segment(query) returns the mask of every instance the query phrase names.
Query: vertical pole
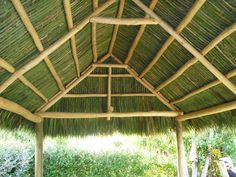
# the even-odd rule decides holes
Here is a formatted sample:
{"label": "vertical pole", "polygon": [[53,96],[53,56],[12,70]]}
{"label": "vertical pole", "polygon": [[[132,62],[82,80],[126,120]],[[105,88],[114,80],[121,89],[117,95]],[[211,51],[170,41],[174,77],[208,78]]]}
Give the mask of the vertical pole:
{"label": "vertical pole", "polygon": [[35,177],[43,177],[43,121],[40,121],[42,122],[36,124],[36,137],[35,154]]}
{"label": "vertical pole", "polygon": [[187,163],[185,155],[185,150],[183,140],[183,127],[182,122],[178,121],[176,121],[176,133],[177,143],[178,159],[178,177],[189,177],[187,166]]}
{"label": "vertical pole", "polygon": [[[109,113],[113,112],[113,108],[111,106],[111,79],[112,71],[112,67],[109,67],[108,76],[108,87],[107,102],[107,112]],[[110,116],[109,117],[108,115],[107,120],[110,120]]]}

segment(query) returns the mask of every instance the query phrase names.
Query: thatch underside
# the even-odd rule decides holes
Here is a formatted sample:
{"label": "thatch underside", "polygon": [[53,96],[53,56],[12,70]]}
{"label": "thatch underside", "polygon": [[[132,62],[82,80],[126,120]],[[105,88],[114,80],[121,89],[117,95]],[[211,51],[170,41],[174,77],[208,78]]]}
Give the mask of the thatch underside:
{"label": "thatch underside", "polygon": [[[92,23],[88,22],[75,36],[75,42],[80,74],[86,73],[94,61],[94,51],[97,56],[97,61],[106,56],[104,64],[117,64],[124,63],[134,70],[140,79],[149,85],[149,89],[139,82],[124,68],[112,68],[112,75],[124,75],[124,77],[111,76],[111,94],[124,94],[137,93],[152,94],[150,88],[154,90],[174,75],[188,62],[195,57],[175,39],[147,72],[144,72],[161,49],[170,35],[159,25],[143,25],[144,31],[139,37],[137,45],[132,52],[130,48],[140,32],[140,26],[113,25],[96,23],[95,49],[92,37]],[[168,111],[172,108],[181,111],[185,114],[230,102],[236,101],[236,95],[222,83],[220,82],[187,98],[185,96],[218,80],[202,63],[198,61],[187,69],[175,79],[156,92],[156,96],[111,97],[111,104],[108,100],[109,96],[98,97],[72,98],[63,96],[56,103],[50,106],[47,112],[102,113],[109,111],[109,106],[113,107],[113,112],[133,112]],[[185,39],[196,49],[201,53],[204,48],[228,28],[234,27],[232,32],[224,38],[203,56],[219,71],[224,75],[231,72],[231,76],[226,78],[236,87],[236,34],[235,30],[236,8],[236,1],[206,0],[198,10],[191,20],[179,33]],[[40,52],[12,2],[8,0],[2,0],[0,4],[0,87],[17,71],[37,57]],[[44,132],[49,135],[64,135],[71,134],[76,135],[97,134],[109,134],[113,132],[149,134],[159,132],[163,132],[175,128],[175,118],[165,117],[112,118],[109,122],[106,117],[100,119],[44,119]],[[63,92],[54,78],[48,66],[43,60],[21,76],[35,87],[36,91],[25,84],[20,77],[1,92],[0,96],[19,104],[33,113],[41,110],[47,104],[46,100],[52,100]],[[69,32],[63,0],[50,1],[44,0],[29,1],[21,0],[23,7],[38,35],[43,47],[47,49]],[[74,59],[71,41],[68,40],[48,56],[65,89],[78,80],[78,74]],[[190,11],[196,0],[184,1],[159,0],[153,11],[175,29]],[[98,67],[88,75],[66,94],[108,94],[109,68]],[[199,129],[207,127],[222,126],[234,127],[236,123],[236,109],[191,120],[185,120],[184,125],[189,129],[194,128]],[[119,8],[121,18],[144,18],[146,13],[131,0],[126,0],[122,9],[120,1],[116,1],[96,16],[117,18]],[[70,0],[71,13],[74,26],[80,25],[94,10],[92,1],[82,0]],[[33,129],[33,123],[16,114],[0,109],[0,126],[11,129],[23,127]],[[16,69],[10,72],[3,65],[1,59]],[[151,5],[152,0],[141,0],[147,6]],[[98,7],[108,1],[98,0]],[[112,38],[115,46],[111,47]],[[38,90],[43,96],[37,95]],[[116,34],[114,29],[118,30]],[[159,100],[160,96],[163,100]]]}

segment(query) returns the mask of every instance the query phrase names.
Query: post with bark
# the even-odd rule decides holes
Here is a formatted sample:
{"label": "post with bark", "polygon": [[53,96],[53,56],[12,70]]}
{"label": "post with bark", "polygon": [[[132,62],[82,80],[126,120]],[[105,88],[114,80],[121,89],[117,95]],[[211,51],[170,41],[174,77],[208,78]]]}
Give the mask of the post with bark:
{"label": "post with bark", "polygon": [[43,121],[40,121],[42,122],[36,124],[36,137],[35,154],[35,177],[43,177]]}
{"label": "post with bark", "polygon": [[177,140],[178,162],[178,177],[189,177],[188,169],[187,167],[187,163],[185,155],[185,150],[183,140],[183,127],[182,122],[176,121],[176,136]]}

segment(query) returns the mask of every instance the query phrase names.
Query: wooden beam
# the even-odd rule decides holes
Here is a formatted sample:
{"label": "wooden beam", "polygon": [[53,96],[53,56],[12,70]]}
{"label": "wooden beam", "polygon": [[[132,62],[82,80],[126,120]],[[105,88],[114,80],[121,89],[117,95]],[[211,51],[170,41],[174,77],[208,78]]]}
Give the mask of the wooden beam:
{"label": "wooden beam", "polygon": [[150,86],[152,85],[148,83],[147,82],[142,80],[142,79],[138,77],[138,74],[131,68],[129,67],[125,69],[130,73],[130,74],[134,76],[134,78],[146,88],[156,96],[158,100],[159,100],[169,108],[173,111],[179,111],[180,113],[179,109],[167,101],[167,99],[163,98],[163,96],[156,92],[155,93],[154,87]]}
{"label": "wooden beam", "polygon": [[[128,64],[131,59],[138,44],[145,30],[146,26],[147,25],[142,25],[139,29],[139,30],[131,46],[127,56],[124,63],[127,64]],[[152,1],[149,7],[152,10],[154,10],[155,7],[158,1],[159,0],[152,0]],[[145,17],[146,18],[150,17],[146,14]]]}
{"label": "wooden beam", "polygon": [[117,57],[112,54],[111,55],[111,56],[117,63],[122,64],[124,63],[117,58]]}
{"label": "wooden beam", "polygon": [[[236,31],[236,23],[234,23],[234,24],[227,28],[214,39],[201,51],[202,55],[206,55],[209,52],[223,40],[235,31]],[[159,91],[166,86],[175,80],[181,75],[189,68],[193,65],[198,62],[198,60],[197,58],[193,58],[190,60],[179,69],[175,74],[165,81],[159,85],[156,89],[156,91]]]}
{"label": "wooden beam", "polygon": [[[181,102],[200,93],[209,89],[219,84],[220,84],[222,83],[218,80],[214,80],[216,81],[210,82],[210,83],[195,90],[187,94],[181,98],[178,99],[170,103],[175,104],[176,104]],[[236,69],[235,69],[231,71],[224,76],[228,78],[228,79],[233,77],[236,76]]]}
{"label": "wooden beam", "polygon": [[[185,17],[177,27],[175,32],[178,34],[180,34],[182,31],[190,22],[195,15],[205,2],[207,0],[196,0],[192,7],[189,11]],[[170,36],[163,45],[159,51],[158,51],[153,59],[148,65],[142,72],[140,75],[141,78],[144,77],[145,74],[150,71],[151,68],[156,64],[163,54],[168,48],[174,40],[175,38],[172,36]]]}
{"label": "wooden beam", "polygon": [[[113,111],[113,107],[111,105],[111,96],[112,82],[112,78],[111,77],[112,73],[112,69],[110,66],[108,69],[108,85],[107,100],[107,113],[112,113]],[[108,115],[107,120],[110,120],[111,117],[109,116]]]}
{"label": "wooden beam", "polygon": [[107,60],[110,56],[110,54],[108,54],[104,55],[100,60],[99,59],[97,63],[101,64],[102,63]]}
{"label": "wooden beam", "polygon": [[109,116],[112,117],[120,118],[131,117],[175,117],[179,115],[179,112],[169,111],[152,111],[150,112],[132,112],[114,113],[116,112],[108,113],[76,113],[58,112],[38,112],[37,115],[38,115],[45,118],[54,118],[58,119],[65,118],[75,119],[84,118],[105,118]]}
{"label": "wooden beam", "polygon": [[[45,50],[43,46],[39,36],[32,24],[23,6],[20,1],[21,0],[12,0],[12,2],[21,19],[24,24],[26,28],[30,34],[37,48],[40,52],[43,52]],[[48,56],[47,55],[44,59],[45,62],[47,66],[55,80],[60,90],[64,90],[65,89],[63,84],[53,65],[50,60]]]}
{"label": "wooden beam", "polygon": [[155,19],[145,18],[119,18],[103,17],[92,17],[90,20],[90,22],[95,23],[107,24],[116,25],[125,25],[129,26],[146,25],[156,25],[158,24]]}
{"label": "wooden beam", "polygon": [[37,108],[36,112],[43,112],[47,110],[52,106],[59,100],[63,97],[72,89],[82,81],[91,73],[95,70],[96,67],[93,65],[89,67],[86,71],[82,73],[80,77],[76,79],[69,83],[65,90],[64,91],[59,93],[52,99],[47,103],[42,106],[38,109]]}
{"label": "wooden beam", "polygon": [[231,82],[215,67],[200,53],[188,42],[181,36],[177,33],[174,30],[171,26],[164,21],[157,15],[153,12],[144,4],[139,0],[133,0],[137,5],[153,18],[154,18],[158,21],[160,26],[164,29],[171,35],[185,48],[195,57],[214,75],[216,77],[230,90],[235,94],[236,94],[236,86]]}
{"label": "wooden beam", "polygon": [[111,68],[109,67],[114,68],[126,68],[129,66],[127,65],[121,64],[123,65],[119,64],[94,64],[94,66],[100,68],[98,67],[107,68]]}
{"label": "wooden beam", "polygon": [[[155,95],[151,93],[111,93],[111,97],[154,97]],[[107,97],[108,95],[104,93],[105,94],[97,93],[95,94],[67,94],[63,97],[66,98],[83,98],[98,97]]]}
{"label": "wooden beam", "polygon": [[21,116],[28,120],[29,120],[33,122],[38,123],[42,121],[42,118],[40,116],[32,114],[30,111],[25,108],[14,102],[9,100],[2,97],[0,97],[0,109],[2,109],[12,112]]}
{"label": "wooden beam", "polygon": [[[96,35],[96,23],[93,23],[92,26],[92,47],[93,55],[94,59],[93,57],[93,62],[95,63],[97,62],[98,54],[97,56],[97,51],[96,42],[97,44]],[[98,7],[98,0],[93,0],[93,11],[95,11]]]}
{"label": "wooden beam", "polygon": [[[23,76],[22,76],[20,77],[19,78],[19,79],[24,85],[28,87],[36,94],[46,102],[48,102],[48,100],[34,85]],[[14,73],[16,71],[14,67],[1,58],[0,59],[0,67],[4,68],[6,70],[11,73]]]}
{"label": "wooden beam", "polygon": [[202,117],[211,115],[224,112],[236,109],[236,101],[232,101],[232,102],[225,103],[220,105],[211,107],[209,108],[203,109],[199,111],[193,112],[180,116],[179,115],[176,119],[179,121],[183,121],[191,119],[199,118],[203,118]]}
{"label": "wooden beam", "polygon": [[[116,78],[127,78],[134,77],[132,75],[128,74],[112,74],[111,77]],[[87,77],[108,77],[108,74],[91,74]]]}
{"label": "wooden beam", "polygon": [[[76,43],[75,35],[73,35],[70,40],[71,47],[73,59],[74,61],[77,74],[77,77],[80,77],[80,70],[79,59],[78,59]],[[71,9],[70,0],[63,0],[64,3],[64,7],[67,21],[68,29],[70,30],[72,29],[74,25],[73,24],[73,20],[72,13]]]}
{"label": "wooden beam", "polygon": [[105,3],[90,15],[83,20],[79,25],[73,27],[73,29],[65,35],[58,40],[47,49],[40,53],[40,55],[33,59],[28,63],[17,71],[6,81],[1,85],[0,86],[0,93],[2,92],[17,79],[25,73],[41,62],[42,60],[53,52],[57,49],[67,41],[73,36],[80,31],[89,23],[89,19],[93,16],[97,15],[108,7],[116,1],[114,0],[109,0]]}
{"label": "wooden beam", "polygon": [[[119,27],[119,25],[115,25],[113,32],[112,37],[109,48],[108,53],[111,54],[112,54],[112,53],[114,46],[115,42]],[[117,18],[121,18],[123,13],[123,11],[125,4],[125,0],[120,0],[119,8],[117,16]]]}
{"label": "wooden beam", "polygon": [[189,177],[188,169],[187,166],[187,162],[185,152],[185,150],[183,138],[183,127],[182,122],[177,121],[176,124],[176,131],[177,147],[177,151],[178,167],[178,175],[176,176],[183,177]]}
{"label": "wooden beam", "polygon": [[35,128],[36,132],[36,136],[35,153],[35,177],[43,177],[43,141],[44,137],[43,128],[43,121],[39,122],[41,123],[37,123]]}

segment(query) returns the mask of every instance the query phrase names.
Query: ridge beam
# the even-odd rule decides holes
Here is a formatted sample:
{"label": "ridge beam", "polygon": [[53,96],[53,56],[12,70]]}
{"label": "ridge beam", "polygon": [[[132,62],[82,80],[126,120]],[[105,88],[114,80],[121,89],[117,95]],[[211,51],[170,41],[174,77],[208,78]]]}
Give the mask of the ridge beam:
{"label": "ridge beam", "polygon": [[204,117],[205,116],[211,115],[224,112],[236,109],[236,101],[232,101],[232,102],[225,103],[220,105],[211,107],[209,108],[203,109],[199,111],[188,113],[184,115],[180,116],[179,115],[176,119],[179,121],[183,121],[191,119],[200,118]]}
{"label": "ridge beam", "polygon": [[171,26],[164,21],[157,15],[152,11],[144,4],[139,0],[133,0],[137,5],[153,18],[154,18],[158,21],[160,26],[164,29],[171,35],[186,49],[195,57],[216,77],[231,91],[236,95],[236,86],[231,82],[214,66],[199,52],[186,40],[175,31],[174,30]]}

